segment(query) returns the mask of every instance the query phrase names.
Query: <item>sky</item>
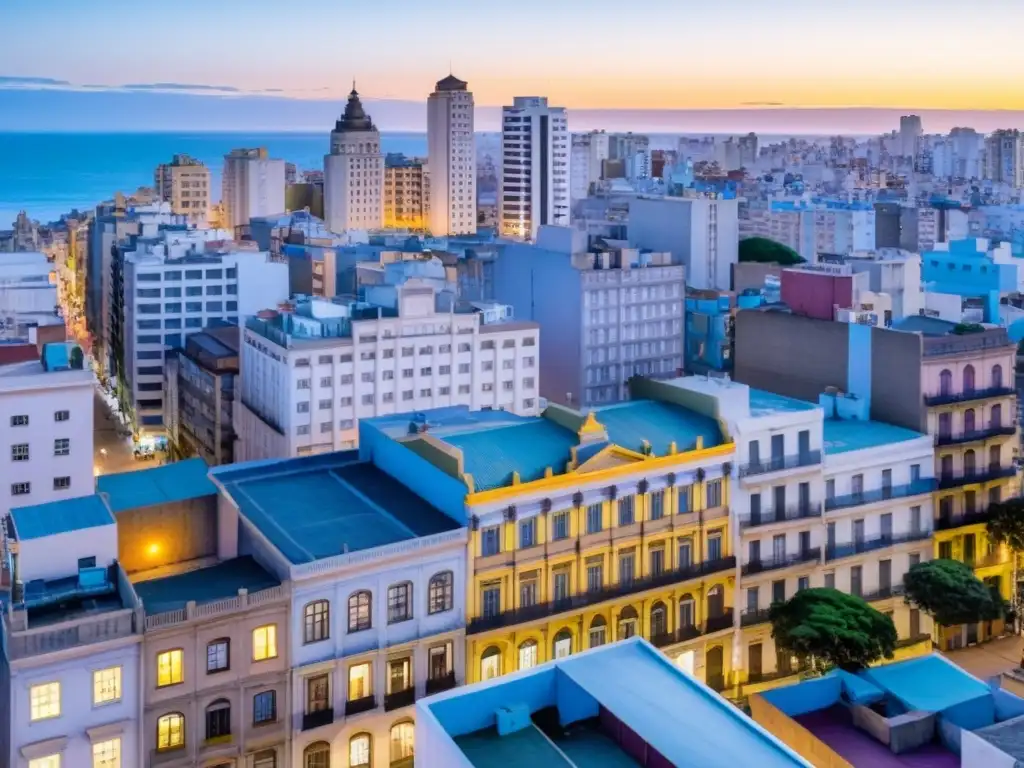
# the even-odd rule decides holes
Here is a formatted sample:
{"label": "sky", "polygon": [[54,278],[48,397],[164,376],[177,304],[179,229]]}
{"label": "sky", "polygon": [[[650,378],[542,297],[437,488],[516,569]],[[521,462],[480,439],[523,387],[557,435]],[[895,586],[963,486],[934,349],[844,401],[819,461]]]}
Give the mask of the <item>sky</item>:
{"label": "sky", "polygon": [[1019,41],[1024,21],[1024,0],[777,0],[520,0],[510,3],[487,0],[176,0],[162,4],[131,0],[0,0],[0,28],[6,29],[0,52],[0,99],[9,91],[32,91],[135,94],[187,94],[218,99],[266,98],[337,102],[355,83],[366,99],[422,104],[436,80],[451,72],[468,81],[479,106],[499,106],[517,95],[542,95],[571,110],[724,110],[748,108],[873,107],[906,110],[1024,110],[1024,48]]}

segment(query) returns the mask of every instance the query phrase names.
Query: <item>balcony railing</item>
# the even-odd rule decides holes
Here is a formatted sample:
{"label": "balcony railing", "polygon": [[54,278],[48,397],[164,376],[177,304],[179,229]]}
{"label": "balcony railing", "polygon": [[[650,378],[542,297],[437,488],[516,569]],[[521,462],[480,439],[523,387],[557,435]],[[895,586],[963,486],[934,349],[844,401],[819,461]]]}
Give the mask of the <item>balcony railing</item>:
{"label": "balcony railing", "polygon": [[997,425],[983,429],[965,430],[959,432],[941,433],[936,436],[935,441],[937,446],[955,445],[979,441],[998,436],[1012,436],[1017,430],[1016,425]]}
{"label": "balcony railing", "polygon": [[704,634],[709,634],[729,628],[733,627],[734,621],[733,608],[727,608],[720,616],[711,616],[706,619],[704,629]]}
{"label": "balcony railing", "polygon": [[770,682],[783,679],[801,674],[807,669],[799,667],[794,668],[789,668],[778,669],[773,672],[766,672],[750,673],[746,683],[751,685]]}
{"label": "balcony railing", "polygon": [[821,464],[821,450],[814,450],[788,456],[774,457],[763,461],[751,462],[740,467],[739,477],[743,478]]}
{"label": "balcony railing", "polygon": [[926,405],[931,406],[950,404],[1003,396],[1009,396],[1015,394],[1014,388],[1001,386],[982,389],[974,389],[957,392],[950,392],[924,396]]}
{"label": "balcony railing", "polygon": [[332,724],[334,720],[334,709],[330,707],[303,714],[302,731],[308,730],[326,725]]}
{"label": "balcony railing", "polygon": [[801,563],[820,561],[821,547],[812,547],[796,554],[769,558],[753,561],[742,565],[742,575],[750,575],[784,568]]}
{"label": "balcony railing", "polygon": [[935,519],[934,526],[936,530],[948,530],[968,525],[983,523],[987,523],[991,518],[993,514],[992,507],[986,507],[985,509],[969,511],[954,515],[944,515],[940,513],[939,517]]}
{"label": "balcony railing", "polygon": [[456,680],[454,671],[442,676],[427,679],[425,690],[427,695],[431,695],[443,691],[448,690],[456,686]]}
{"label": "balcony railing", "polygon": [[746,609],[741,612],[740,619],[741,627],[752,626],[759,624],[768,622],[770,615],[770,608],[765,608],[761,609]]}
{"label": "balcony railing", "polygon": [[842,544],[833,544],[826,547],[826,562],[854,555],[886,548],[905,543],[925,540],[931,537],[931,530],[922,529],[917,531],[912,531],[908,533],[895,535],[882,535],[868,539],[858,540]]}
{"label": "balcony railing", "polygon": [[411,687],[384,695],[384,711],[390,711],[399,708],[411,705],[415,702],[415,687]]}
{"label": "balcony railing", "polygon": [[756,527],[781,522],[816,518],[822,516],[822,504],[801,504],[769,510],[763,510],[757,515],[752,514],[740,519],[741,528]]}
{"label": "balcony railing", "polygon": [[825,509],[829,511],[850,508],[892,499],[900,499],[933,492],[937,486],[937,481],[933,478],[926,478],[908,484],[892,486],[827,498],[825,502]]}
{"label": "balcony railing", "polygon": [[963,470],[959,472],[951,472],[943,473],[939,479],[939,489],[947,489],[972,484],[989,482],[995,480],[1012,477],[1016,474],[1016,469],[1013,465],[1005,466],[998,464],[991,464],[986,468],[979,468]]}
{"label": "balcony railing", "polygon": [[904,588],[902,584],[898,584],[882,587],[869,593],[861,593],[860,596],[865,602],[875,602],[901,596],[904,594]]}
{"label": "balcony railing", "polygon": [[1003,565],[1010,562],[1011,556],[998,551],[993,551],[979,557],[973,557],[969,560],[965,557],[964,562],[974,568],[979,568]]}
{"label": "balcony railing", "polygon": [[356,699],[348,700],[345,703],[345,716],[351,716],[372,710],[377,707],[377,703],[375,695],[371,695]]}
{"label": "balcony railing", "polygon": [[611,599],[689,580],[736,568],[736,558],[731,556],[700,563],[623,583],[603,589],[582,593],[566,598],[505,611],[489,616],[473,618],[467,627],[467,633],[471,634],[534,620],[600,603]]}
{"label": "balcony railing", "polygon": [[910,637],[897,640],[895,644],[895,648],[902,648],[911,646],[924,641],[932,641],[932,636],[928,633],[920,632]]}

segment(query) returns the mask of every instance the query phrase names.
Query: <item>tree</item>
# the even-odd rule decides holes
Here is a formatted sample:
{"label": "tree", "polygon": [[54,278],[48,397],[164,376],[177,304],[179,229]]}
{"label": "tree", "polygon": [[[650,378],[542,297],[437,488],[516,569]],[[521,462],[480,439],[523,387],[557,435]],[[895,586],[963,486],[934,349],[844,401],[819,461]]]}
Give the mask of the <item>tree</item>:
{"label": "tree", "polygon": [[776,647],[798,657],[803,662],[823,663],[827,667],[837,667],[849,671],[856,671],[881,658],[891,659],[897,639],[897,634],[891,618],[873,608],[859,597],[828,588],[814,588],[800,591],[785,603],[775,603],[770,610],[770,619]]}
{"label": "tree", "polygon": [[995,599],[987,586],[977,578],[970,567],[958,561],[947,559],[937,559],[916,564],[904,576],[905,600],[931,615],[939,625],[948,626],[995,619],[1002,614],[1003,607],[1000,601]]}
{"label": "tree", "polygon": [[751,237],[740,240],[739,245],[739,253],[738,258],[739,262],[776,263],[782,266],[789,266],[802,263],[805,261],[798,253],[791,248],[769,238],[757,237]]}
{"label": "tree", "polygon": [[1019,594],[1016,586],[1018,582],[1017,559],[1018,553],[1024,552],[1024,499],[1018,498],[1012,498],[1005,501],[989,505],[990,518],[986,526],[988,535],[993,543],[997,545],[1006,545],[1011,551],[1013,559],[1012,588],[1011,603],[1016,614],[1018,612]]}

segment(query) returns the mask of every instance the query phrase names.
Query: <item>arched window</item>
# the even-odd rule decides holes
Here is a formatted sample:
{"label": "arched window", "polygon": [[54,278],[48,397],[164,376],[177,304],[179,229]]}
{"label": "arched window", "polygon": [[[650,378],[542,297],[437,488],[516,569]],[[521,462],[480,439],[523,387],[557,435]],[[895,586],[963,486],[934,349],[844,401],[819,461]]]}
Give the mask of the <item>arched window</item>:
{"label": "arched window", "polygon": [[303,753],[303,768],[330,768],[330,746],[327,742],[319,741],[311,744],[306,747]]}
{"label": "arched window", "polygon": [[679,599],[679,626],[681,629],[686,628],[691,628],[695,626],[695,603],[694,599],[690,593],[686,593]]}
{"label": "arched window", "polygon": [[218,699],[210,704],[206,709],[205,713],[206,735],[207,740],[230,736],[231,732],[231,710],[229,701],[225,699]]}
{"label": "arched window", "polygon": [[400,761],[409,759],[414,756],[414,726],[412,722],[406,721],[394,724],[390,731],[390,760],[392,764]]}
{"label": "arched window", "polygon": [[451,610],[453,606],[453,571],[445,571],[431,576],[428,589],[428,613],[433,614]]}
{"label": "arched window", "polygon": [[991,375],[991,381],[990,386],[995,389],[1002,388],[1003,384],[1003,371],[1001,365],[997,364],[992,366]]}
{"label": "arched window", "polygon": [[412,583],[408,581],[389,586],[387,593],[387,624],[399,623],[413,618],[412,594]]}
{"label": "arched window", "polygon": [[970,449],[965,451],[963,459],[964,472],[965,476],[975,474],[976,470],[976,455],[974,450]]}
{"label": "arched window", "polygon": [[489,646],[483,653],[481,657],[481,680],[487,680],[499,677],[502,673],[501,656],[501,652],[499,648],[495,646]]}
{"label": "arched window", "polygon": [[349,741],[349,764],[350,768],[366,768],[372,765],[372,746],[371,735],[368,733],[358,733],[351,737]]}
{"label": "arched window", "polygon": [[372,625],[371,609],[372,605],[372,597],[369,591],[364,590],[353,593],[348,600],[348,631],[349,633],[370,629]]}
{"label": "arched window", "polygon": [[638,619],[638,615],[635,609],[630,606],[626,606],[619,614],[617,626],[617,638],[620,640],[630,638],[637,634]]}
{"label": "arched window", "polygon": [[1001,404],[994,404],[990,410],[990,428],[997,429],[1001,427]]}
{"label": "arched window", "polygon": [[559,659],[568,657],[572,652],[572,637],[571,632],[567,629],[562,629],[554,636],[553,643],[553,648],[552,659]]}
{"label": "arched window", "polygon": [[666,606],[661,601],[657,601],[651,606],[650,621],[650,634],[652,641],[656,638],[662,637],[666,635],[668,631],[667,616]]}
{"label": "arched window", "polygon": [[277,768],[277,752],[273,749],[259,751],[254,755],[253,768]]}
{"label": "arched window", "polygon": [[948,395],[952,394],[952,387],[953,375],[951,371],[947,369],[945,369],[940,372],[939,381],[940,379],[940,395]]}
{"label": "arched window", "polygon": [[724,591],[721,585],[716,585],[709,590],[707,594],[707,605],[709,618],[714,618],[721,617],[724,613],[725,608],[724,603]]}
{"label": "arched window", "polygon": [[328,639],[330,634],[329,601],[322,599],[307,604],[304,609],[304,643],[307,644]]}
{"label": "arched window", "polygon": [[157,751],[181,748],[185,747],[185,720],[183,714],[179,712],[173,712],[160,717],[157,722]]}
{"label": "arched window", "polygon": [[963,368],[963,393],[972,393],[975,388],[975,368],[969,364]]}
{"label": "arched window", "polygon": [[520,644],[518,651],[518,668],[521,670],[529,669],[535,667],[538,662],[538,643],[534,640],[527,640]]}
{"label": "arched window", "polygon": [[964,427],[965,437],[976,430],[976,418],[974,409],[967,409],[964,413],[963,419],[964,421]]}
{"label": "arched window", "polygon": [[589,628],[588,637],[589,647],[594,648],[604,645],[607,641],[607,623],[603,616],[599,615],[594,617]]}

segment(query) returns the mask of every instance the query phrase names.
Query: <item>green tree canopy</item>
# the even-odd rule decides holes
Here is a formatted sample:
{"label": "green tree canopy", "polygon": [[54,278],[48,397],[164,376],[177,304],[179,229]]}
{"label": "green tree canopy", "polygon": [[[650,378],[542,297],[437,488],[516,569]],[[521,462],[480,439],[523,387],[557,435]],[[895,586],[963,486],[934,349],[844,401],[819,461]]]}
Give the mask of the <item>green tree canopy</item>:
{"label": "green tree canopy", "polygon": [[789,266],[802,263],[805,261],[798,253],[791,248],[769,238],[757,237],[751,237],[740,240],[738,262],[777,263],[783,266]]}
{"label": "green tree canopy", "polygon": [[958,561],[947,559],[936,559],[914,565],[904,577],[906,600],[931,615],[940,625],[949,626],[999,618],[1003,609],[1001,602],[996,600],[991,591],[974,573],[970,567]]}
{"label": "green tree canopy", "polygon": [[1011,549],[1017,552],[1024,552],[1024,499],[1018,498],[1012,498],[1005,501],[988,505],[991,516],[987,524],[987,533],[994,542],[1000,544],[1005,544]]}
{"label": "green tree canopy", "polygon": [[881,658],[891,659],[897,638],[897,634],[891,618],[873,608],[859,597],[828,588],[803,589],[787,602],[774,604],[770,610],[773,637],[778,648],[788,652],[806,662],[812,660],[853,672]]}

